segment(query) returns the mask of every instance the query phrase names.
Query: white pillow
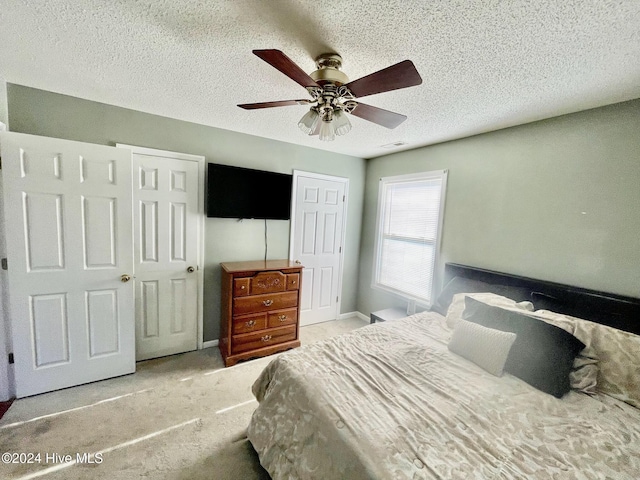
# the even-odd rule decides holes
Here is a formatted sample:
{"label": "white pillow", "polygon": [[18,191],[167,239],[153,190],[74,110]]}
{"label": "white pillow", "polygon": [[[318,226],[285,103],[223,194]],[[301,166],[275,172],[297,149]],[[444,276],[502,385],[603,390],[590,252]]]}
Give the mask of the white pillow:
{"label": "white pillow", "polygon": [[449,350],[471,361],[493,375],[498,376],[502,375],[508,355],[517,335],[513,333],[489,328],[475,323],[460,319],[457,323],[448,346]]}
{"label": "white pillow", "polygon": [[454,329],[458,321],[462,319],[462,315],[465,305],[464,297],[468,296],[489,305],[500,307],[508,310],[513,309],[520,312],[523,310],[533,312],[534,308],[533,303],[526,301],[522,302],[518,302],[503,296],[486,292],[488,293],[461,293],[454,295],[446,316],[446,323],[449,328]]}

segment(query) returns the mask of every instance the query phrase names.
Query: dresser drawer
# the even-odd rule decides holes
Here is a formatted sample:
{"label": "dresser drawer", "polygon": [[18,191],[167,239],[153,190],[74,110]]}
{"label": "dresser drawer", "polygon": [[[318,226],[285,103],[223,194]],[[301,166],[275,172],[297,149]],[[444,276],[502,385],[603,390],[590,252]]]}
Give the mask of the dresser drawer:
{"label": "dresser drawer", "polygon": [[295,273],[297,274],[287,274],[286,277],[286,289],[289,290],[298,290],[299,288],[299,274]]}
{"label": "dresser drawer", "polygon": [[272,271],[270,272],[261,272],[250,278],[250,287],[251,295],[257,295],[261,294],[282,292],[286,290],[287,284],[287,275],[286,275],[279,271]]}
{"label": "dresser drawer", "polygon": [[244,296],[248,296],[250,293],[250,278],[238,278],[233,281],[233,297]]}
{"label": "dresser drawer", "polygon": [[285,292],[279,293],[233,298],[233,315],[239,315],[262,312],[293,307],[297,306],[298,292]]}
{"label": "dresser drawer", "polygon": [[286,310],[282,310],[275,312],[269,312],[267,324],[268,328],[278,327],[288,325],[295,324],[297,321],[297,309],[292,309]]}
{"label": "dresser drawer", "polygon": [[232,322],[233,323],[232,332],[234,334],[252,332],[267,328],[267,313],[262,313],[258,314],[241,316],[234,316]]}
{"label": "dresser drawer", "polygon": [[232,343],[231,350],[234,354],[256,349],[296,339],[296,325],[264,330],[260,332],[235,335],[232,338]]}

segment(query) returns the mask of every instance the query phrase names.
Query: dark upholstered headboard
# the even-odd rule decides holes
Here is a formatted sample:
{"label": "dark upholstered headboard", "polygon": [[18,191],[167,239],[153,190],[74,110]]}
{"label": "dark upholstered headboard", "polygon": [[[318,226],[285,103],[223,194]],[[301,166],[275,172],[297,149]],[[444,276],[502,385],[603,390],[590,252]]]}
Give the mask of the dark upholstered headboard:
{"label": "dark upholstered headboard", "polygon": [[530,291],[530,298],[537,310],[542,308],[600,323],[640,335],[640,299],[618,295],[519,276],[451,263],[445,265],[444,286],[454,277],[460,277],[480,281],[494,285],[502,285],[525,288]]}

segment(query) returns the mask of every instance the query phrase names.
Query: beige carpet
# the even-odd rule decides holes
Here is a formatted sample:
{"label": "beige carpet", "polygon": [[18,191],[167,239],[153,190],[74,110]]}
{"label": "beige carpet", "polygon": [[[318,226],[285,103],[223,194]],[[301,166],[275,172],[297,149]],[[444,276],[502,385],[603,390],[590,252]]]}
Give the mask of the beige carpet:
{"label": "beige carpet", "polygon": [[[246,436],[246,428],[257,405],[250,390],[251,385],[272,357],[244,362],[229,368],[224,368],[217,347],[139,363],[135,374],[15,401],[0,422],[0,453],[33,454],[17,460],[32,460],[34,463],[5,463],[5,456],[0,464],[0,479],[132,479],[136,478],[161,479],[269,479]],[[303,346],[368,324],[357,317],[304,327],[300,330]],[[77,463],[78,455],[83,455],[95,463]]]}

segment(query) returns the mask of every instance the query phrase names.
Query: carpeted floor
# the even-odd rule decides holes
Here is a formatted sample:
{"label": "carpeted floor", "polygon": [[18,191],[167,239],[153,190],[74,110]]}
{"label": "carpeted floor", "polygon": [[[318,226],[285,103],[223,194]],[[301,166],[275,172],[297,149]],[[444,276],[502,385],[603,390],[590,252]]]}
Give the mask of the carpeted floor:
{"label": "carpeted floor", "polygon": [[[246,428],[252,413],[257,405],[250,390],[251,385],[272,357],[253,360],[224,369],[217,347],[139,363],[135,374],[15,401],[0,422],[0,454],[14,453],[8,464],[4,455],[0,464],[0,479],[26,479],[34,478],[63,479],[217,479],[241,480],[269,479],[246,436]],[[304,345],[367,325],[359,318],[350,318],[301,328],[301,340]]]}

